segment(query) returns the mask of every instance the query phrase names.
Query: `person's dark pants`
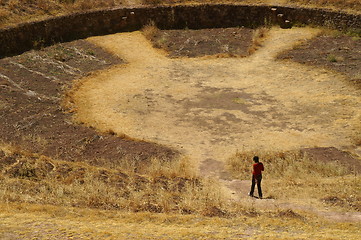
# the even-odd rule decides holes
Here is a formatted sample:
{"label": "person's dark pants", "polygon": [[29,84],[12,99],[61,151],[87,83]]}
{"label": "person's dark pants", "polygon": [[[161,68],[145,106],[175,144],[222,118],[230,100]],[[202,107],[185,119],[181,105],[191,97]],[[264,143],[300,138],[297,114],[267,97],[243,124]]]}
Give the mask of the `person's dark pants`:
{"label": "person's dark pants", "polygon": [[250,196],[253,196],[254,192],[255,185],[257,184],[258,192],[259,197],[262,198],[262,191],[261,187],[262,175],[252,175],[252,183],[251,187]]}

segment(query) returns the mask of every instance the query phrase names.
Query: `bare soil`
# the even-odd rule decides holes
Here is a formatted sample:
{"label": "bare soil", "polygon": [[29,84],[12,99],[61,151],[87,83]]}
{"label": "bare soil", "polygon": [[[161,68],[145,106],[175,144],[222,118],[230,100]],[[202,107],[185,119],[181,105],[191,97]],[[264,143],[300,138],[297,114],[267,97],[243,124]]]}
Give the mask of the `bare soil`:
{"label": "bare soil", "polygon": [[252,45],[252,41],[254,30],[247,28],[227,28],[223,29],[213,29],[191,30],[159,30],[152,38],[153,46],[161,48],[168,52],[168,56],[172,58],[181,57],[200,57],[204,56],[215,55],[220,57],[225,56],[241,57],[249,56],[250,52],[249,50]]}
{"label": "bare soil", "polygon": [[282,54],[277,58],[282,59],[288,59],[299,63],[306,64],[310,66],[326,68],[347,75],[349,81],[361,88],[361,38],[357,37],[341,35],[338,36],[334,34],[321,34],[310,41],[304,42],[291,50]]}
{"label": "bare soil", "polygon": [[70,43],[60,44],[37,51],[31,51],[15,57],[0,59],[0,107],[1,111],[0,118],[1,123],[0,128],[2,142],[17,146],[30,152],[41,154],[57,159],[72,161],[86,161],[93,164],[106,166],[127,157],[137,158],[141,162],[155,156],[162,158],[171,159],[177,152],[157,144],[117,137],[112,133],[100,133],[95,130],[73,122],[72,115],[67,108],[62,107],[64,95],[73,85],[75,80],[88,75],[90,72],[108,68],[113,65],[124,64],[123,60],[108,53],[96,46],[84,40],[80,40]]}
{"label": "bare soil", "polygon": [[310,158],[315,161],[318,161],[326,163],[331,162],[337,162],[343,166],[347,168],[350,173],[360,174],[361,172],[361,162],[357,157],[353,156],[348,152],[344,151],[342,151],[334,147],[327,147],[323,148],[317,147],[313,147],[315,148],[310,148],[302,149],[302,152],[305,154]]}

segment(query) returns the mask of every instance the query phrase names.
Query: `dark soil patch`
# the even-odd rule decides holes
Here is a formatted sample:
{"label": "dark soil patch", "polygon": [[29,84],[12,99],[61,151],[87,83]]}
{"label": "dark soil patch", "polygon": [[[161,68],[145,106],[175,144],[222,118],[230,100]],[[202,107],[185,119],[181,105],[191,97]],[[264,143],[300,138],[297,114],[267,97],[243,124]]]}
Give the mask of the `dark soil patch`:
{"label": "dark soil patch", "polygon": [[303,217],[299,214],[290,209],[286,210],[283,210],[278,213],[278,217],[285,218],[290,218],[303,219]]}
{"label": "dark soil patch", "polygon": [[229,214],[225,211],[217,207],[213,206],[208,206],[203,210],[202,214],[203,216],[212,217],[223,217],[223,218],[228,216]]}
{"label": "dark soil patch", "polygon": [[300,45],[288,52],[284,53],[279,56],[279,59],[290,59],[297,62],[314,66],[318,66],[326,68],[345,74],[349,77],[351,82],[361,88],[361,39],[354,37],[342,35],[343,36],[334,36],[325,34],[317,37]]}
{"label": "dark soil patch", "polygon": [[217,55],[221,57],[225,56],[226,57],[239,56],[243,57],[248,56],[251,49],[254,30],[246,28],[227,28],[223,29],[212,29],[190,30],[158,30],[151,38],[152,41],[155,47],[161,48],[169,52],[169,57],[175,58],[178,57],[198,57],[210,55]]}
{"label": "dark soil patch", "polygon": [[31,51],[15,57],[0,59],[0,130],[1,134],[0,141],[20,147],[30,152],[46,155],[52,158],[70,161],[86,161],[92,164],[104,166],[112,166],[126,157],[136,158],[139,162],[143,162],[151,157],[155,156],[169,160],[177,154],[173,150],[151,143],[120,138],[111,134],[103,134],[84,126],[75,124],[71,121],[72,115],[61,106],[64,93],[69,90],[75,80],[96,70],[104,69],[116,64],[121,64],[122,60],[83,40],[68,43],[55,45],[38,51]]}
{"label": "dark soil patch", "polygon": [[326,163],[332,162],[336,162],[345,167],[348,171],[356,174],[360,174],[361,172],[361,161],[354,157],[349,153],[338,149],[333,147],[329,147],[325,148],[323,147],[319,147],[317,148],[307,148],[302,150],[302,152],[308,156],[311,160],[318,161]]}
{"label": "dark soil patch", "polygon": [[346,207],[350,207],[357,211],[360,211],[361,209],[361,199],[358,197],[353,195],[347,198],[343,199],[342,199],[336,196],[329,196],[321,199],[322,202],[328,205],[333,206]]}

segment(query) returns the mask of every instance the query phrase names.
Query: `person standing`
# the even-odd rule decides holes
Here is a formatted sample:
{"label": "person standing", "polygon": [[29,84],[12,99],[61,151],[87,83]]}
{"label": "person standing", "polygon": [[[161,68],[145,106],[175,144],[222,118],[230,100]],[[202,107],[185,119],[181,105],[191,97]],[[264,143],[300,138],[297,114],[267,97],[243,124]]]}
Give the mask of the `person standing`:
{"label": "person standing", "polygon": [[264,171],[264,167],[262,162],[259,162],[259,157],[254,155],[253,160],[255,163],[253,164],[252,181],[251,190],[249,194],[249,196],[251,196],[253,197],[255,185],[257,185],[258,193],[258,195],[260,199],[263,197],[262,194],[261,184],[262,178],[262,171]]}

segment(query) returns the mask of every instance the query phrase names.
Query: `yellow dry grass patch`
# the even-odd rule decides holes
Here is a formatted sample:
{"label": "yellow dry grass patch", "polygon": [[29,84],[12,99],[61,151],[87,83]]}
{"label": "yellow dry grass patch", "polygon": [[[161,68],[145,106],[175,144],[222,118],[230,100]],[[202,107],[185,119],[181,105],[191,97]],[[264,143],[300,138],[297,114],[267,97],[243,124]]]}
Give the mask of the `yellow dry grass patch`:
{"label": "yellow dry grass patch", "polygon": [[263,175],[264,189],[270,199],[275,199],[279,202],[274,205],[283,203],[296,204],[295,206],[306,209],[308,207],[321,210],[325,209],[325,207],[337,212],[360,211],[361,207],[361,176],[350,172],[347,168],[339,163],[333,162],[320,162],[314,161],[298,151],[280,152],[270,152],[251,151],[247,152],[239,152],[227,160],[227,166],[229,171],[233,173],[233,177],[237,179],[246,180],[250,178],[252,163],[252,157],[257,154],[263,163],[266,169]]}
{"label": "yellow dry grass patch", "polygon": [[[135,212],[140,211],[161,212],[198,213],[206,215],[215,215],[218,211],[222,213],[225,202],[216,181],[198,178],[188,160],[183,158],[169,162],[154,159],[140,169],[135,169],[137,159],[123,159],[118,165],[111,168],[93,166],[80,162],[67,162],[48,158],[20,150],[4,144],[0,148],[6,155],[0,163],[0,202],[18,202],[44,204],[50,204],[69,207],[73,206],[106,209],[121,209]],[[216,209],[214,214],[212,208]]]}
{"label": "yellow dry grass patch", "polygon": [[299,151],[278,152],[257,150],[257,151],[238,152],[227,160],[227,164],[231,172],[239,179],[248,179],[253,156],[257,155],[261,158],[263,163],[267,166],[267,171],[265,174],[272,179],[284,178],[295,179],[308,179],[313,176],[317,178],[341,176],[347,175],[348,172],[346,168],[340,164],[333,162],[329,162],[327,163],[314,161],[308,158],[307,155],[303,154]]}
{"label": "yellow dry grass patch", "polygon": [[143,213],[128,213],[116,211],[106,211],[76,208],[64,208],[45,205],[13,204],[1,204],[2,210],[0,214],[1,221],[0,238],[5,239],[29,239],[33,238],[42,239],[80,239],[169,239],[269,239],[356,239],[360,233],[360,223],[333,223],[320,219],[308,216],[305,218],[285,212],[249,217],[245,216],[232,218],[210,218],[194,215],[159,214]]}

